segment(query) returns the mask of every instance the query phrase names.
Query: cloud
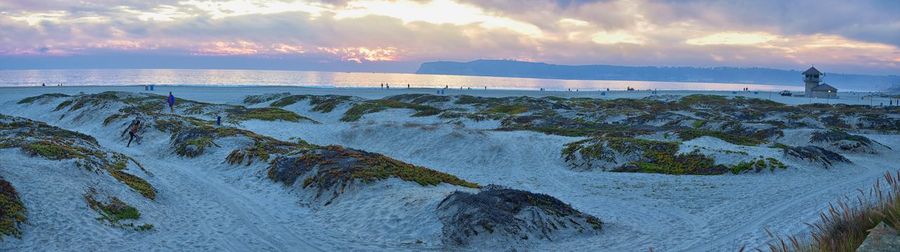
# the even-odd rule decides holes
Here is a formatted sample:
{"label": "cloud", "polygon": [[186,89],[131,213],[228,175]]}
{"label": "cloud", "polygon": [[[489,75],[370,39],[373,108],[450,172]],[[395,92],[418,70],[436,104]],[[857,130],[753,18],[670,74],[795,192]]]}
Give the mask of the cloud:
{"label": "cloud", "polygon": [[766,43],[774,40],[777,36],[763,32],[741,33],[743,32],[723,32],[721,33],[716,33],[697,38],[692,38],[685,41],[687,44],[700,46],[709,45],[756,45]]}
{"label": "cloud", "polygon": [[468,60],[480,58],[521,59],[568,64],[689,65],[707,66],[722,65],[797,68],[813,64],[866,72],[895,73],[900,71],[900,17],[900,1],[776,0],[742,1],[660,0],[605,0],[583,1],[546,0],[516,1],[486,0],[340,0],[336,1],[240,0],[215,1],[201,0],[136,0],[48,1],[8,0],[0,3],[0,55],[51,55],[62,56],[119,53],[194,55],[200,56],[221,55],[271,57],[282,56],[330,59],[355,64],[362,62],[389,61]]}

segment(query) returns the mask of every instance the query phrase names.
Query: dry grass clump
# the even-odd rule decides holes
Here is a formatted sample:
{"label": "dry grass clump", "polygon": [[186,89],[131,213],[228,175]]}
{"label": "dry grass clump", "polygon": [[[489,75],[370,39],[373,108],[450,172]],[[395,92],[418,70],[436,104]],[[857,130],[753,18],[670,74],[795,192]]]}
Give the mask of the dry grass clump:
{"label": "dry grass clump", "polygon": [[252,95],[246,96],[242,103],[252,105],[267,102],[278,99],[283,97],[290,96],[290,93],[284,92],[282,93],[270,93],[258,95]]}
{"label": "dry grass clump", "polygon": [[291,142],[282,141],[266,137],[257,137],[252,139],[256,142],[254,144],[240,149],[233,150],[226,158],[226,162],[233,165],[242,164],[251,165],[255,161],[268,162],[273,155],[282,155],[313,148],[317,148],[318,146],[312,145],[302,140]]}
{"label": "dry grass clump", "polygon": [[96,219],[104,221],[115,227],[124,228],[128,227],[138,231],[147,231],[153,229],[153,224],[146,224],[135,226],[133,222],[139,219],[141,215],[138,209],[113,196],[109,196],[107,202],[97,199],[97,191],[93,188],[89,188],[88,192],[83,196],[90,208],[102,216]]}
{"label": "dry grass clump", "polygon": [[344,148],[340,146],[330,146],[305,149],[293,154],[278,157],[271,161],[268,170],[268,177],[272,180],[292,187],[300,179],[302,179],[302,188],[311,188],[316,194],[317,199],[326,193],[330,192],[331,196],[326,198],[326,205],[343,193],[347,187],[357,182],[370,183],[391,178],[397,178],[405,181],[414,182],[422,186],[435,186],[443,183],[472,188],[480,188],[478,184],[469,182],[449,174],[410,164],[384,156],[380,154]]}
{"label": "dry grass clump", "polygon": [[411,109],[417,111],[412,116],[430,116],[439,114],[441,110],[431,106],[408,103],[394,100],[383,99],[381,100],[374,100],[356,104],[345,112],[344,116],[341,119],[341,121],[348,122],[356,121],[366,114],[379,112],[388,109]]}
{"label": "dry grass clump", "polygon": [[22,145],[21,148],[27,153],[33,156],[40,156],[52,160],[58,160],[78,158],[86,158],[85,152],[88,152],[82,148],[74,146],[56,143],[56,142],[43,140],[45,141],[38,141]]}
{"label": "dry grass clump", "polygon": [[[410,164],[379,154],[343,148],[344,147],[333,145],[319,149],[319,153],[314,152],[302,155],[297,164],[303,164],[300,166],[320,166],[318,173],[304,181],[304,187],[308,186],[313,183],[320,184],[328,184],[327,188],[337,180],[348,182],[357,179],[367,183],[395,177],[405,181],[415,182],[423,186],[434,186],[444,183],[472,188],[479,188],[478,184],[469,182],[449,174]],[[273,162],[271,169],[277,169],[277,165]]]}
{"label": "dry grass clump", "polygon": [[[602,162],[616,163],[617,157],[630,157],[622,163],[614,164],[615,167],[605,167],[609,171],[673,174],[680,175],[684,174],[707,175],[724,174],[728,169],[724,166],[715,164],[715,160],[710,157],[698,152],[684,153],[678,153],[679,143],[658,141],[635,138],[611,137],[597,137],[567,144],[562,153],[562,157],[571,165],[578,160],[586,161],[588,170],[594,167],[591,163]],[[576,165],[571,168],[580,168]]]}
{"label": "dry grass clump", "polygon": [[26,221],[26,210],[20,199],[16,190],[9,182],[0,177],[0,239],[1,241],[3,236],[10,235],[16,237],[21,237],[21,231],[19,225]]}
{"label": "dry grass clump", "polygon": [[313,146],[301,140],[294,142],[282,141],[247,130],[232,127],[216,126],[212,122],[200,120],[190,117],[174,115],[159,115],[151,126],[169,134],[177,155],[192,158],[205,154],[207,147],[218,146],[215,142],[219,139],[227,137],[244,137],[254,142],[249,145],[232,151],[225,160],[230,164],[238,164],[245,163],[249,166],[254,160],[269,161],[270,155],[285,154],[298,149],[305,149]]}
{"label": "dry grass clump", "polygon": [[48,94],[44,94],[25,98],[17,102],[17,104],[30,104],[35,102],[36,101],[44,99],[52,99],[64,97],[69,97],[69,95],[58,93],[46,93]]}
{"label": "dry grass clump", "polygon": [[396,177],[406,181],[412,181],[424,186],[435,186],[444,183],[472,188],[478,188],[479,184],[469,182],[452,175],[422,167],[409,164],[381,155],[374,155],[363,159],[363,161],[368,167],[354,171],[351,176],[362,180],[368,182],[386,179],[392,177]]}
{"label": "dry grass clump", "polygon": [[750,161],[744,161],[734,165],[729,168],[733,174],[739,174],[752,171],[759,172],[763,170],[775,171],[775,169],[786,169],[787,167],[785,164],[778,160],[770,157],[766,158],[754,159]]}
{"label": "dry grass clump", "polygon": [[856,251],[866,238],[870,229],[883,222],[887,225],[896,229],[900,227],[900,171],[894,173],[886,172],[884,176],[884,182],[878,180],[867,193],[860,189],[856,199],[845,198],[830,206],[826,211],[821,213],[819,223],[809,224],[812,229],[809,238],[799,238],[795,236],[785,237],[780,237],[770,234],[776,240],[767,245],[771,251]]}
{"label": "dry grass clump", "polygon": [[697,129],[684,129],[677,132],[681,140],[687,141],[695,139],[703,136],[707,136],[714,137],[733,144],[740,145],[750,146],[754,146],[766,143],[766,141],[759,139],[743,136],[731,133],[716,131]]}
{"label": "dry grass clump", "polygon": [[264,121],[282,121],[297,122],[301,120],[316,122],[315,120],[296,114],[296,113],[279,108],[272,107],[264,108],[254,108],[237,107],[225,110],[230,116],[227,120],[236,121],[261,120]]}
{"label": "dry grass clump", "polygon": [[143,196],[149,199],[154,200],[156,196],[156,192],[154,188],[146,181],[136,176],[122,171],[114,170],[110,170],[109,172],[112,177],[125,184]]}

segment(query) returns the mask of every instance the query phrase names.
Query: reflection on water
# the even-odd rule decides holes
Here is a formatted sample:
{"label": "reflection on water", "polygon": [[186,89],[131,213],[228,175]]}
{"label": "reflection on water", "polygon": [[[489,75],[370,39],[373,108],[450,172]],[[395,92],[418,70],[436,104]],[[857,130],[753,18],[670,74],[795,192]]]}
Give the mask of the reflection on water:
{"label": "reflection on water", "polygon": [[584,80],[561,80],[518,78],[439,75],[430,75],[391,73],[353,73],[331,72],[252,70],[186,70],[164,69],[105,69],[101,70],[0,70],[0,86],[39,86],[43,83],[50,85],[124,85],[159,84],[206,85],[274,85],[336,87],[377,87],[383,84],[398,88],[409,86],[418,87],[482,88],[499,89],[538,89],[557,90],[576,89],[585,91],[610,89],[617,90],[625,89],[629,87],[641,90],[651,89],[670,90],[739,90],[746,88],[753,90],[803,90],[800,85],[795,86],[686,82],[626,81]]}

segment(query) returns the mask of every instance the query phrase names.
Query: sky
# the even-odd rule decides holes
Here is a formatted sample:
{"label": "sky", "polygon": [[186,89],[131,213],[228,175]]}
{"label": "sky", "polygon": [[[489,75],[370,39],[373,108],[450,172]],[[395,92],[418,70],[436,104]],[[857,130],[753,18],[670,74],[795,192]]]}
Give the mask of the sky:
{"label": "sky", "polygon": [[504,59],[577,65],[590,64],[711,67],[716,66],[761,67],[785,69],[804,69],[811,65],[830,72],[900,75],[900,0],[707,0],[336,0],[314,1],[262,0],[0,0],[0,69],[45,68],[221,68],[412,72],[422,62],[439,60],[466,61],[478,59]]}

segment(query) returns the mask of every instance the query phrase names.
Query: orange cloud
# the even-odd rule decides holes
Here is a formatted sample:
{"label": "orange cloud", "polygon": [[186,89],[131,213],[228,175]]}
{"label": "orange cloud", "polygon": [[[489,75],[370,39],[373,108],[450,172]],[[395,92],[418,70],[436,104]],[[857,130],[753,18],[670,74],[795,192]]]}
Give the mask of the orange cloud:
{"label": "orange cloud", "polygon": [[260,53],[263,47],[255,43],[247,41],[237,41],[233,42],[219,41],[207,43],[197,50],[197,55],[251,55]]}
{"label": "orange cloud", "polygon": [[392,47],[384,48],[349,47],[339,48],[333,48],[319,47],[317,50],[339,56],[342,60],[351,61],[358,63],[365,61],[373,62],[378,61],[393,61],[397,59],[397,49]]}

